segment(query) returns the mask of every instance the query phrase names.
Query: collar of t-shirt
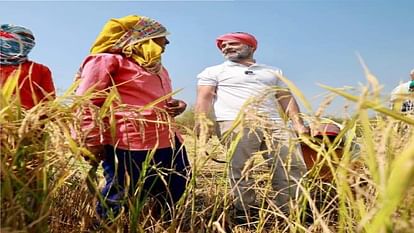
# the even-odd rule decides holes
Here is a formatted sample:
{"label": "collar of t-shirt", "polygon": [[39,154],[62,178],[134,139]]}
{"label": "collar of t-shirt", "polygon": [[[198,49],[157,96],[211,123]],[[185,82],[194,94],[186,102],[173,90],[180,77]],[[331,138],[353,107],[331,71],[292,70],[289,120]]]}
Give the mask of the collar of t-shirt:
{"label": "collar of t-shirt", "polygon": [[263,65],[256,63],[253,64],[249,66],[246,66],[246,65],[235,62],[228,60],[227,60],[223,63],[227,66],[239,66],[249,68],[254,67],[263,66]]}
{"label": "collar of t-shirt", "polygon": [[252,75],[255,73],[252,71],[256,70],[256,71],[262,68],[265,68],[266,66],[262,64],[255,63],[249,66],[235,62],[234,62],[227,60],[224,63],[225,66],[230,67],[241,67],[247,69],[243,72],[247,75]]}

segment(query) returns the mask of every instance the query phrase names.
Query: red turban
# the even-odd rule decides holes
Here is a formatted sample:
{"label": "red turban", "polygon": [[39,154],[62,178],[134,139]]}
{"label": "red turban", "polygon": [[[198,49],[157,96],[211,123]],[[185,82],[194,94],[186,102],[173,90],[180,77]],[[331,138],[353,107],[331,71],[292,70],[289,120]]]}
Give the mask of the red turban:
{"label": "red turban", "polygon": [[254,36],[247,33],[241,32],[236,32],[234,33],[225,34],[221,36],[219,36],[216,40],[217,46],[220,50],[221,49],[221,45],[223,41],[227,41],[231,40],[238,41],[242,43],[250,46],[256,49],[257,47],[257,41]]}

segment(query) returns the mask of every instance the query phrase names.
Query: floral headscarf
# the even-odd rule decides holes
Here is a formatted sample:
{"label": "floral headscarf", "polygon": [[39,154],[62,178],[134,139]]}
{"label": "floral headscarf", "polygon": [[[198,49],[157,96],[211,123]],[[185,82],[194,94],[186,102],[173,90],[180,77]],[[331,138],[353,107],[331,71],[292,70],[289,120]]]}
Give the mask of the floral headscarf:
{"label": "floral headscarf", "polygon": [[35,46],[35,40],[32,32],[28,29],[24,27],[8,24],[2,24],[0,27],[0,65],[17,65],[22,63],[28,60],[28,55],[33,47]]}
{"label": "floral headscarf", "polygon": [[91,49],[91,54],[102,53],[121,53],[133,59],[148,71],[154,73],[158,73],[161,68],[161,61],[162,47],[160,46],[152,40],[154,38],[163,37],[169,34],[164,26],[152,19],[142,16],[131,15],[117,19],[111,19],[107,22],[97,38]]}

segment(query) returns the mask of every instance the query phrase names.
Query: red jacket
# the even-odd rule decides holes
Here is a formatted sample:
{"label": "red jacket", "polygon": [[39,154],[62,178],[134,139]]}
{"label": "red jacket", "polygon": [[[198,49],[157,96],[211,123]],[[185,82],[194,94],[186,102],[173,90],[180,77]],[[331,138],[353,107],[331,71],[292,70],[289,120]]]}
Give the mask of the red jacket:
{"label": "red jacket", "polygon": [[47,99],[51,99],[55,97],[55,89],[50,70],[45,66],[41,64],[36,63],[32,61],[27,61],[19,65],[0,65],[0,85],[2,88],[7,79],[11,76],[13,72],[18,72],[20,66],[20,71],[18,83],[19,94],[22,107],[29,109],[33,107],[40,102]]}

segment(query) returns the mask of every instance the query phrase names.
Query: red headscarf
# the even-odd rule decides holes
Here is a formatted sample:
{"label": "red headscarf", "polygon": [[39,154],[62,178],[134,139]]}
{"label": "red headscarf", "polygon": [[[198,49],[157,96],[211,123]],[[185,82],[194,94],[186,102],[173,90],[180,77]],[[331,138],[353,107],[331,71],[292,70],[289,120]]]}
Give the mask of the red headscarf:
{"label": "red headscarf", "polygon": [[230,33],[219,36],[216,40],[217,46],[220,50],[221,48],[222,42],[225,41],[233,40],[238,41],[242,43],[250,46],[254,48],[255,50],[257,47],[257,41],[253,35],[247,33],[241,32],[233,32],[235,33]]}

